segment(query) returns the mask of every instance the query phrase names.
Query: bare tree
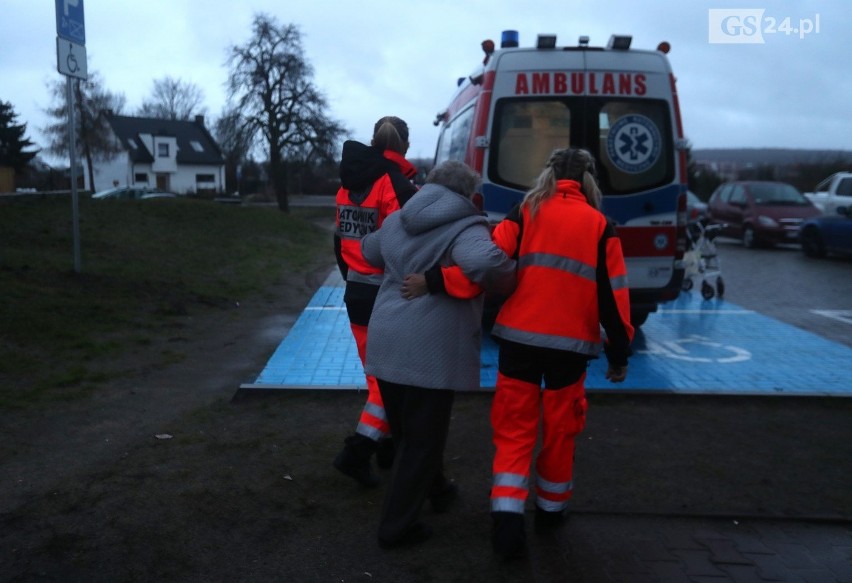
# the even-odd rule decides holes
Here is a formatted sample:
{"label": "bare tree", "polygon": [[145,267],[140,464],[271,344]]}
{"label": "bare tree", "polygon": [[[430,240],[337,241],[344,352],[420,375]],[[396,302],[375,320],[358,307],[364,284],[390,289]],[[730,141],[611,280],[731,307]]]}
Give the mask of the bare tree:
{"label": "bare tree", "polygon": [[191,120],[196,115],[205,115],[207,110],[203,106],[204,98],[203,91],[195,84],[168,76],[154,81],[150,99],[143,102],[138,111],[138,116],[161,119],[184,120]]}
{"label": "bare tree", "polygon": [[244,118],[253,136],[261,135],[268,154],[271,181],[281,210],[288,213],[288,154],[293,151],[304,152],[303,148],[326,150],[345,132],[342,126],[325,115],[328,108],[325,98],[312,82],[313,70],[304,55],[299,28],[291,24],[280,26],[274,18],[263,14],[256,14],[253,22],[251,39],[244,45],[230,47],[228,62],[230,72],[228,81],[229,99]]}
{"label": "bare tree", "polygon": [[[123,94],[115,94],[104,89],[98,72],[90,71],[87,81],[73,80],[76,130],[76,151],[82,154],[88,171],[90,185],[94,185],[94,175],[93,166],[94,160],[106,160],[121,152],[121,146],[115,141],[107,118],[111,113],[120,114],[127,100]],[[48,152],[58,156],[70,156],[68,136],[68,111],[66,81],[62,79],[49,84],[49,89],[53,95],[54,105],[45,109],[52,122],[41,130],[49,139]]]}

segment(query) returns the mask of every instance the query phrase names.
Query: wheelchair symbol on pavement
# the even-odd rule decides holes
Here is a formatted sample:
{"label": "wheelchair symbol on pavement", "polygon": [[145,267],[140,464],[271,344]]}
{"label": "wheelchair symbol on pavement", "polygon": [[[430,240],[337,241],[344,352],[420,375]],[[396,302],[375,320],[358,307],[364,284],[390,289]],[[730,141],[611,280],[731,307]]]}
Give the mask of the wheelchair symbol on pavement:
{"label": "wheelchair symbol on pavement", "polygon": [[[692,335],[688,337],[675,340],[660,342],[647,342],[647,348],[643,350],[637,350],[639,353],[666,357],[678,360],[693,362],[730,364],[749,360],[753,357],[748,350],[732,345],[725,345],[713,341],[709,338],[698,335]],[[699,350],[690,351],[690,345]]]}

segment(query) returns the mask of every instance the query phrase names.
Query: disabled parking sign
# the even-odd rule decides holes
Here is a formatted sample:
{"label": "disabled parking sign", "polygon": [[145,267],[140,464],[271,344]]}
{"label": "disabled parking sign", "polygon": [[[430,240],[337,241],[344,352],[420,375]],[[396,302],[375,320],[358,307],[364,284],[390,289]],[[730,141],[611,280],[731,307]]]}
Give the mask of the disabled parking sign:
{"label": "disabled parking sign", "polygon": [[661,151],[661,135],[656,125],[646,116],[635,114],[620,117],[610,129],[607,138],[607,150],[610,159],[621,171],[632,174],[637,174],[645,171],[651,167],[658,161]]}

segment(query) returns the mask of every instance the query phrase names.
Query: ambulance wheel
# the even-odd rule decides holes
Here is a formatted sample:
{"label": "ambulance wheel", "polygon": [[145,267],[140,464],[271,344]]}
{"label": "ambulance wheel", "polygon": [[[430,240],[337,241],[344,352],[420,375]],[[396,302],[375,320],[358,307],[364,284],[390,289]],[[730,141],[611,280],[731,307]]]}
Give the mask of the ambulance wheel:
{"label": "ambulance wheel", "polygon": [[717,279],[716,286],[717,297],[722,298],[724,295],[725,289],[725,285],[724,281],[722,277],[718,277]]}
{"label": "ambulance wheel", "polygon": [[709,300],[713,298],[715,294],[713,287],[708,283],[705,280],[702,284],[701,292],[702,296],[705,300]]}
{"label": "ambulance wheel", "polygon": [[631,323],[635,328],[639,328],[641,326],[646,322],[650,312],[646,310],[631,310]]}
{"label": "ambulance wheel", "polygon": [[693,287],[693,282],[691,278],[684,278],[683,282],[682,283],[682,290],[686,291],[690,291]]}

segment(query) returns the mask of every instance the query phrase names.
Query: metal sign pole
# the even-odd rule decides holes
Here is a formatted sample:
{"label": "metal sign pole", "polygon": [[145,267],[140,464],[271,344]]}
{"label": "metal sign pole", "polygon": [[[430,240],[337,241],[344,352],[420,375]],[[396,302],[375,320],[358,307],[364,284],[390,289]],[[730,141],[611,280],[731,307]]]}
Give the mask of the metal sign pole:
{"label": "metal sign pole", "polygon": [[87,80],[87,63],[85,45],[85,33],[84,0],[55,0],[57,60],[57,71],[67,77],[66,87],[68,112],[68,127],[72,209],[74,260],[74,271],[81,274],[80,230],[79,225],[79,205],[77,183],[77,165],[76,132],[74,98],[74,78]]}
{"label": "metal sign pole", "polygon": [[77,182],[77,162],[75,116],[73,78],[68,75],[66,85],[68,112],[68,125],[69,143],[72,213],[74,257],[74,271],[79,274],[81,271],[81,260],[79,218],[79,206]]}

